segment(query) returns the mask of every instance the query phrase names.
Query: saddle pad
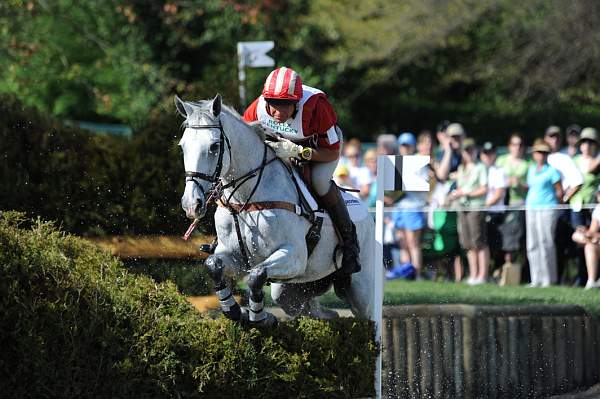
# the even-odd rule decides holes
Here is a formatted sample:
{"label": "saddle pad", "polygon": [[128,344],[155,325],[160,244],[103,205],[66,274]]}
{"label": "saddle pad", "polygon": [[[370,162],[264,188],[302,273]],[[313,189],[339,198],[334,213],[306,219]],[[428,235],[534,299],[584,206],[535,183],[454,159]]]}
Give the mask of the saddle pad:
{"label": "saddle pad", "polygon": [[[342,191],[342,197],[346,204],[350,217],[353,222],[357,222],[362,220],[369,216],[368,213],[368,209],[362,201],[353,193]],[[306,186],[304,182],[300,177],[296,170],[294,170],[293,175],[300,188],[301,193],[304,197],[311,208],[319,216],[327,215],[325,219],[330,219],[328,214],[316,211],[320,208],[319,207],[316,200]]]}

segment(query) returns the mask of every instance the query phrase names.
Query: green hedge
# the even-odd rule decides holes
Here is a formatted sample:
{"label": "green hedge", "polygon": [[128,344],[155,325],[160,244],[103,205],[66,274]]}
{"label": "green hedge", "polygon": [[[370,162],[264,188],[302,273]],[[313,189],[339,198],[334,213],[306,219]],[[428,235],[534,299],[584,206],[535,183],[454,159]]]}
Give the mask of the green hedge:
{"label": "green hedge", "polygon": [[[18,100],[0,94],[0,187],[0,203],[4,209],[18,210],[48,220],[57,220],[66,231],[80,235],[95,236],[109,234],[182,234],[189,224],[179,204],[184,186],[184,173],[181,152],[177,145],[180,134],[181,118],[173,111],[157,110],[148,115],[146,123],[136,129],[132,139],[96,134],[65,125],[31,108],[24,107]],[[200,228],[207,232],[213,231],[212,222],[209,216]]]}
{"label": "green hedge", "polygon": [[213,284],[203,264],[204,260],[176,260],[154,259],[139,259],[135,258],[122,260],[125,267],[129,272],[148,276],[158,282],[164,282],[169,280],[175,284],[178,289],[183,295],[190,296],[196,296],[209,295],[213,293]]}
{"label": "green hedge", "polygon": [[304,318],[264,331],[243,328],[222,318],[214,320],[200,314],[188,304],[172,283],[158,283],[147,277],[128,273],[118,260],[78,238],[61,233],[52,224],[25,220],[21,214],[5,212],[0,221],[0,390],[3,397],[128,397],[206,397],[210,398],[359,397],[372,395],[374,361],[376,352],[372,324],[352,319],[343,319],[327,322]]}

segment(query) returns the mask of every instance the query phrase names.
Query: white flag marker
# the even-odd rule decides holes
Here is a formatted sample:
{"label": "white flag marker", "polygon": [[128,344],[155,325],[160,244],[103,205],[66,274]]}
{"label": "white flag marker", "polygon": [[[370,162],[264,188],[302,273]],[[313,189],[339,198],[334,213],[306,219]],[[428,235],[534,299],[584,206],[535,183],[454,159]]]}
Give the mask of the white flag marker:
{"label": "white flag marker", "polygon": [[238,64],[239,93],[241,110],[242,113],[246,104],[245,81],[245,67],[271,67],[275,65],[274,59],[265,54],[269,51],[274,48],[274,41],[253,41],[251,42],[237,42]]}
{"label": "white flag marker", "polygon": [[[376,242],[375,263],[373,316],[376,326],[376,340],[383,351],[381,337],[383,325],[382,311],[383,301],[383,268],[384,206],[384,197],[385,191],[412,191],[427,192],[430,188],[429,184],[428,171],[430,160],[429,156],[410,155],[412,156],[379,156],[377,160],[377,174],[376,229],[375,234]],[[380,353],[376,361],[375,384],[376,398],[381,399],[381,376],[382,362]]]}

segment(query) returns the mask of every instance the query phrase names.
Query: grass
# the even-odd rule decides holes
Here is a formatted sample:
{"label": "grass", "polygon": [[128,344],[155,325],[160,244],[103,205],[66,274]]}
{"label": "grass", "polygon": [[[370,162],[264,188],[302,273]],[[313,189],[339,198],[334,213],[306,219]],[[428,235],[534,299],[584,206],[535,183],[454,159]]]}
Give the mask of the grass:
{"label": "grass", "polygon": [[[500,286],[493,284],[486,284],[472,287],[465,284],[460,284],[444,282],[394,280],[385,282],[384,305],[437,304],[463,304],[486,305],[513,305],[566,304],[582,306],[589,313],[600,318],[600,289],[586,291],[581,288],[564,287],[532,288],[525,286]],[[330,290],[323,299],[323,305],[334,307],[346,307]]]}

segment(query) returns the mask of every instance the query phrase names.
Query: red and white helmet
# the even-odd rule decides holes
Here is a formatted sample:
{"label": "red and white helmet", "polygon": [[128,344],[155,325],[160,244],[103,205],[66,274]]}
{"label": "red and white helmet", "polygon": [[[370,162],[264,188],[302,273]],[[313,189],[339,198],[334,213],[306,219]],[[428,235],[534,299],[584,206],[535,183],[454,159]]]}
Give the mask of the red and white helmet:
{"label": "red and white helmet", "polygon": [[262,94],[265,99],[286,100],[296,102],[300,101],[303,95],[302,82],[301,77],[292,69],[285,67],[281,67],[272,71],[267,78],[265,82]]}

